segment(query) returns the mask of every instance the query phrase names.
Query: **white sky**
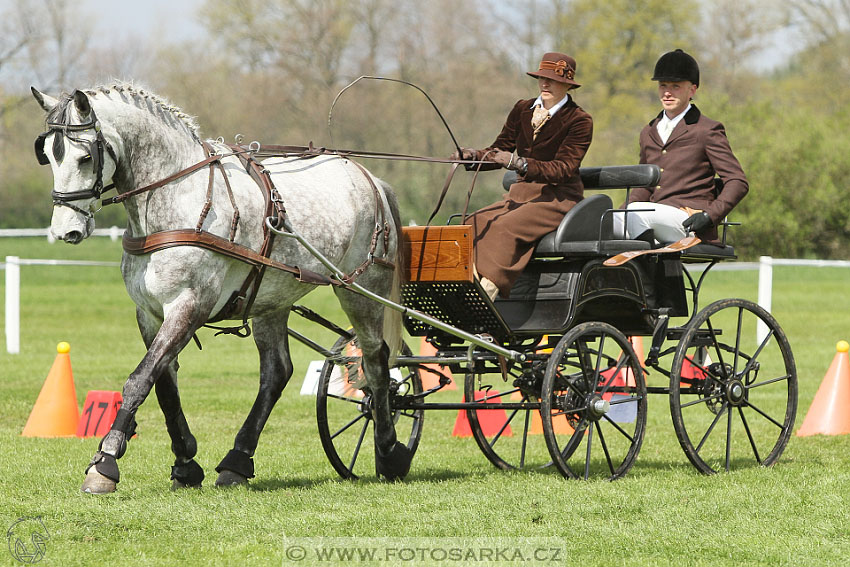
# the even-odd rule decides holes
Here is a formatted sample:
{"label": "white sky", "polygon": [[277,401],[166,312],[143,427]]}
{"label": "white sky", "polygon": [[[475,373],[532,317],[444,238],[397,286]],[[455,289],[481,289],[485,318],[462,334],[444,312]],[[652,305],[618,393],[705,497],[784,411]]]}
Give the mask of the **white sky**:
{"label": "white sky", "polygon": [[137,36],[156,36],[160,35],[164,38],[186,39],[199,35],[202,30],[195,19],[195,15],[204,2],[203,0],[78,0],[84,10],[96,16],[96,25],[102,31],[114,32]]}

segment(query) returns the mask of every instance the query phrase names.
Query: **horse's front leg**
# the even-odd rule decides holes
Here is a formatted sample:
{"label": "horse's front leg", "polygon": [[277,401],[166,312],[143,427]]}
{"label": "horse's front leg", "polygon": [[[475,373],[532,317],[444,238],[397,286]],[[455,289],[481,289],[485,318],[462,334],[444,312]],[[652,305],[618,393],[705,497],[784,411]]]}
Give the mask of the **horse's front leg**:
{"label": "horse's front leg", "polygon": [[[187,292],[184,297],[172,303],[165,315],[162,324],[151,340],[149,340],[150,319],[138,320],[149,350],[127,380],[123,389],[123,403],[117,414],[111,429],[101,441],[99,448],[86,471],[86,478],[82,486],[84,492],[99,494],[113,492],[120,478],[117,462],[125,453],[127,442],[135,429],[135,414],[148,395],[156,380],[161,376],[166,376],[168,381],[157,393],[163,406],[163,400],[177,394],[176,377],[171,374],[176,368],[169,368],[195,332],[207,318],[208,313],[200,313],[199,304],[196,298]],[[170,433],[173,429],[181,436],[189,431],[177,402],[167,400],[163,408]],[[195,450],[194,438],[189,434],[182,449],[174,449],[179,459],[178,450],[190,460]],[[172,432],[173,446],[175,448],[174,436]]]}
{"label": "horse's front leg", "polygon": [[260,383],[257,396],[249,414],[235,439],[234,446],[216,468],[219,475],[216,481],[216,486],[227,486],[243,484],[254,476],[253,456],[257,447],[259,437],[273,408],[280,397],[293,372],[293,368],[289,352],[287,326],[289,310],[254,317],[252,327],[254,340],[259,352],[260,360]]}

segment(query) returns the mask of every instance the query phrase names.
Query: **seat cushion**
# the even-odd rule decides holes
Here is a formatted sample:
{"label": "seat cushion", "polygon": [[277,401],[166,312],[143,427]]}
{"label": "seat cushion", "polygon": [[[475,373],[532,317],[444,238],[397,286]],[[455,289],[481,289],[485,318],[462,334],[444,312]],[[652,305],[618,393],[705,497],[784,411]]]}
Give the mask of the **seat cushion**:
{"label": "seat cushion", "polygon": [[686,262],[702,262],[716,260],[727,260],[736,259],[737,257],[732,246],[707,243],[701,243],[682,252],[682,260]]}
{"label": "seat cushion", "polygon": [[648,242],[637,240],[603,240],[573,241],[559,242],[556,238],[556,231],[546,235],[538,244],[533,255],[534,258],[559,257],[575,255],[579,256],[594,255],[611,255],[626,251],[639,250],[645,250],[651,248]]}

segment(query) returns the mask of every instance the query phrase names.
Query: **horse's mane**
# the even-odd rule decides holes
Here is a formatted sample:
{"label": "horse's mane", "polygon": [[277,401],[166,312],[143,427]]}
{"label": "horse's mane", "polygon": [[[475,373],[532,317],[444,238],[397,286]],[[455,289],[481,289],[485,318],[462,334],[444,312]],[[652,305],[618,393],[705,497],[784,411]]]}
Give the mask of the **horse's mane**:
{"label": "horse's mane", "polygon": [[[200,141],[199,127],[194,117],[187,114],[164,98],[149,91],[126,82],[117,82],[110,85],[99,86],[83,90],[88,96],[96,98],[100,97],[123,102],[146,110],[154,115],[159,114],[167,124],[181,127],[196,140]],[[47,121],[59,124],[70,124],[69,104],[73,98],[71,94],[63,92],[58,97],[59,103],[47,114]]]}

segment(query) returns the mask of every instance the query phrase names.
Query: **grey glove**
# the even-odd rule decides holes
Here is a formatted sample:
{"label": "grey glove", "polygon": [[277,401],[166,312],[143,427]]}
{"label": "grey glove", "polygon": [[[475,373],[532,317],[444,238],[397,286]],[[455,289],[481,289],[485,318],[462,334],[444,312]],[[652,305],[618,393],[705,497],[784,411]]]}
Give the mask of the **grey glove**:
{"label": "grey glove", "polygon": [[682,225],[687,232],[699,232],[712,226],[713,224],[709,214],[703,211],[692,215],[683,221]]}

